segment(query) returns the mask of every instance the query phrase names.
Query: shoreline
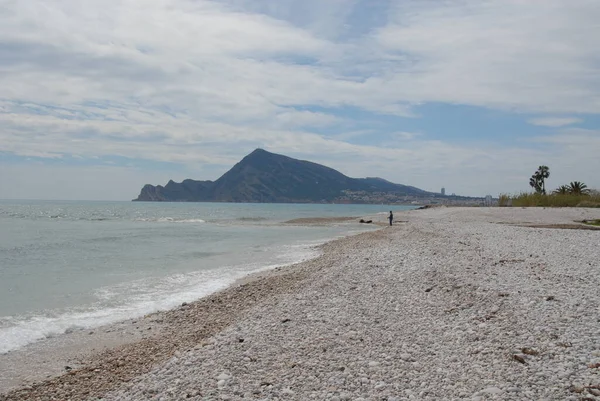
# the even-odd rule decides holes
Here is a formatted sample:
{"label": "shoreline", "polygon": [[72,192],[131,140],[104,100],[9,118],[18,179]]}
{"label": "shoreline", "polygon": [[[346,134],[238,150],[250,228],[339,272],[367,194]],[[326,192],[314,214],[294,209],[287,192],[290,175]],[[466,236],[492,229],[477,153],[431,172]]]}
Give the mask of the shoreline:
{"label": "shoreline", "polygon": [[480,208],[474,209],[445,208],[396,213],[406,224],[334,240],[320,246],[324,252],[315,259],[268,273],[186,305],[160,314],[162,328],[156,336],[101,352],[90,365],[35,386],[0,396],[0,400],[37,400],[53,395],[58,399],[91,399],[120,400],[158,398],[173,400],[184,398],[235,400],[245,398],[332,399],[376,398],[437,400],[442,399],[577,399],[583,393],[595,401],[595,386],[600,384],[594,363],[600,362],[600,335],[595,318],[600,307],[597,233],[587,230],[566,230],[526,227],[500,223],[565,224],[580,218],[600,217],[600,211],[579,209],[561,210]]}
{"label": "shoreline", "polygon": [[[195,304],[209,298],[211,303],[220,302],[222,292],[224,297],[230,297],[229,293],[234,292],[261,279],[268,281],[271,277],[284,276],[291,273],[290,269],[302,269],[303,264],[309,264],[323,256],[323,248],[333,242],[342,241],[347,238],[376,231],[376,230],[357,233],[350,232],[342,237],[326,240],[320,244],[310,246],[318,253],[307,260],[281,265],[276,265],[248,273],[236,279],[224,288],[192,301],[171,309],[161,310],[140,316],[114,322],[96,327],[79,329],[43,339],[0,355],[0,401],[4,395],[10,394],[21,389],[29,390],[53,381],[67,374],[73,376],[78,370],[89,370],[98,363],[94,359],[110,358],[114,351],[143,342],[152,342],[169,332],[168,317],[183,309],[190,308]],[[306,218],[280,223],[300,226],[325,225],[350,222],[355,217],[341,217],[339,218]]]}

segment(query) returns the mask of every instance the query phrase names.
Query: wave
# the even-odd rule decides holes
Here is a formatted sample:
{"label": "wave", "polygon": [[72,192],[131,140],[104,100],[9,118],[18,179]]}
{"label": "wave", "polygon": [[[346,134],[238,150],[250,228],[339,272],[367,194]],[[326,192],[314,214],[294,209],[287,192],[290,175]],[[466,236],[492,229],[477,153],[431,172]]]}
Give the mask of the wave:
{"label": "wave", "polygon": [[188,219],[168,217],[160,217],[156,218],[139,218],[134,220],[134,221],[141,222],[150,222],[171,223],[206,223],[206,221],[202,219]]}
{"label": "wave", "polygon": [[0,354],[13,351],[38,341],[77,331],[90,329],[146,315],[157,311],[175,308],[183,302],[192,302],[227,287],[248,274],[293,264],[317,257],[321,253],[314,247],[327,241],[319,240],[275,247],[264,248],[272,257],[267,261],[257,261],[240,265],[223,266],[219,268],[189,273],[180,273],[161,278],[150,278],[123,283],[98,289],[94,294],[97,300],[94,305],[59,311],[47,311],[41,314],[22,316],[0,316]]}
{"label": "wave", "polygon": [[188,274],[185,279],[178,277],[170,277],[157,284],[156,291],[149,291],[145,293],[139,293],[140,282],[132,282],[119,286],[98,291],[97,295],[100,300],[110,301],[117,297],[122,296],[124,291],[129,291],[135,294],[132,298],[123,300],[120,305],[108,306],[104,303],[100,302],[94,307],[67,310],[55,315],[10,316],[0,317],[0,354],[9,352],[46,338],[50,338],[76,331],[94,328],[112,323],[142,316],[156,311],[172,309],[184,302],[190,302],[222,289],[234,282],[236,278],[227,276],[208,278],[203,274],[204,280],[200,280],[200,275],[194,281],[197,285],[178,290],[173,286],[169,285],[169,281],[176,283],[187,283],[191,280]]}
{"label": "wave", "polygon": [[242,221],[248,221],[252,222],[259,221],[264,221],[268,220],[267,218],[263,217],[240,217],[235,220]]}

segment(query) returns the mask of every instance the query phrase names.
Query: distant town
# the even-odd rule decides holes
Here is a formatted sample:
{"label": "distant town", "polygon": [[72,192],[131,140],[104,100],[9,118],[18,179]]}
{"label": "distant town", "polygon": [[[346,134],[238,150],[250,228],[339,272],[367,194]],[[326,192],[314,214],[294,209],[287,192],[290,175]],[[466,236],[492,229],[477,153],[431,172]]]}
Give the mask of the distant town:
{"label": "distant town", "polygon": [[442,188],[439,194],[433,193],[427,196],[419,195],[411,195],[389,192],[373,192],[344,190],[342,195],[335,200],[335,203],[354,203],[404,205],[435,205],[458,206],[493,206],[497,205],[497,200],[490,195],[483,197],[472,197],[458,196],[453,193],[450,195],[446,195],[446,189]]}

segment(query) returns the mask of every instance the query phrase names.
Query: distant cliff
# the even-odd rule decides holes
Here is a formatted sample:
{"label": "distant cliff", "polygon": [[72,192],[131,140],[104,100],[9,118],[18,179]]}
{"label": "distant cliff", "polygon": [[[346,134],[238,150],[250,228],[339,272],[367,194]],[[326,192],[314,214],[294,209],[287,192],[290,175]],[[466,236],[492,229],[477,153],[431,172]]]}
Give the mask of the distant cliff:
{"label": "distant cliff", "polygon": [[332,202],[340,199],[349,191],[355,193],[394,193],[400,196],[428,196],[430,193],[414,187],[397,184],[378,178],[357,179],[348,177],[337,171],[328,167],[307,161],[303,161],[257,149],[243,159],[216,181],[197,181],[188,179],[180,183],[170,181],[164,186],[144,185],[136,201],[175,201],[198,202],[204,201],[227,202],[264,202],[281,203],[296,202],[300,203],[321,202]]}

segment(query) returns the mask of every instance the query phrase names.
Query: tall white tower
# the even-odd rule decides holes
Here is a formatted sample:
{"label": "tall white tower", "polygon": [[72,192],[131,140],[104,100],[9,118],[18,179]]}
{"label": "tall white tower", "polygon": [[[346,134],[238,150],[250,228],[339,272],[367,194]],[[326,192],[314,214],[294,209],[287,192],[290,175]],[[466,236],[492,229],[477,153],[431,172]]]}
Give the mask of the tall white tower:
{"label": "tall white tower", "polygon": [[441,195],[444,196],[445,196],[445,192],[446,192],[444,187],[442,187],[441,190]]}

